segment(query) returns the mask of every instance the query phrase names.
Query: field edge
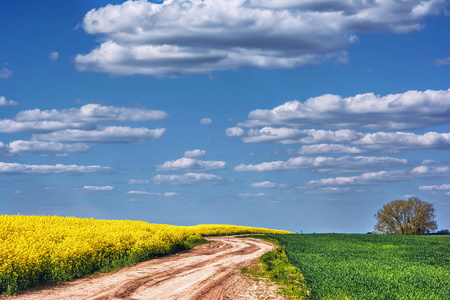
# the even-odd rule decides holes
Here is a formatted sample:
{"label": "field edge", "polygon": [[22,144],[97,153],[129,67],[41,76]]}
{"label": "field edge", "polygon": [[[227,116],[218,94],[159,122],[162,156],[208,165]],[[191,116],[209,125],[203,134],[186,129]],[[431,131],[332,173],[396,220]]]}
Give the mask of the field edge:
{"label": "field edge", "polygon": [[278,240],[260,235],[247,235],[240,238],[256,238],[276,245],[277,248],[262,255],[256,263],[250,267],[245,267],[241,269],[242,276],[254,281],[259,281],[263,280],[267,284],[271,284],[276,286],[279,294],[288,299],[309,299],[310,293],[306,286],[304,278],[302,274],[298,268],[290,264],[285,252],[285,246],[280,244]]}

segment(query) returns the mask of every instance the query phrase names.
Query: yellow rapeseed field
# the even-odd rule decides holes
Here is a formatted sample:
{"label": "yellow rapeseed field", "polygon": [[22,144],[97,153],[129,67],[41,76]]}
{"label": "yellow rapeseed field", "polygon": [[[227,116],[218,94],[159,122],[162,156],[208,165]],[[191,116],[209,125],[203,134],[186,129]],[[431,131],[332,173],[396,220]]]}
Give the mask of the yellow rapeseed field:
{"label": "yellow rapeseed field", "polygon": [[189,248],[201,242],[202,236],[239,234],[246,233],[288,233],[290,232],[249,227],[226,225],[199,225],[190,227],[155,224],[139,221],[127,221],[84,219],[72,217],[43,216],[0,215],[0,294],[14,294],[22,290],[42,284],[55,283],[74,279],[98,272],[102,272],[137,263],[137,262]]}
{"label": "yellow rapeseed field", "polygon": [[194,232],[199,234],[203,236],[221,236],[226,235],[249,234],[267,234],[272,233],[285,234],[289,234],[293,232],[290,232],[281,230],[277,230],[262,228],[251,227],[230,225],[208,224],[203,225],[198,225],[194,226],[186,227]]}

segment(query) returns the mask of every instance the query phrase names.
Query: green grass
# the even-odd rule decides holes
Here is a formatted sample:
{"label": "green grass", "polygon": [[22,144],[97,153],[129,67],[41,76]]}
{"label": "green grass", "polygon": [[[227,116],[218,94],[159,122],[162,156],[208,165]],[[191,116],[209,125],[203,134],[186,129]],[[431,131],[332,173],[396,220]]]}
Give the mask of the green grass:
{"label": "green grass", "polygon": [[277,240],[273,238],[269,238],[266,236],[254,236],[242,236],[241,238],[249,237],[261,239],[272,243],[278,246],[278,248],[272,251],[265,253],[259,260],[257,264],[252,266],[249,268],[245,267],[241,270],[244,275],[249,275],[253,280],[268,279],[278,287],[281,294],[287,299],[304,299],[309,293],[305,287],[305,282],[303,276],[298,269],[298,268],[290,264],[285,253],[285,246],[281,246]]}
{"label": "green grass", "polygon": [[280,247],[275,250],[266,253],[259,259],[259,263],[249,268],[244,267],[241,271],[245,275],[250,275],[251,279],[258,280],[262,278],[267,278],[279,288],[279,292],[287,299],[304,299],[307,293],[305,287],[304,278],[297,268],[290,264],[284,252],[284,247]]}
{"label": "green grass", "polygon": [[306,286],[311,292],[310,298],[315,299],[450,299],[450,236],[409,236],[387,235],[309,234],[311,235],[265,235],[265,237],[277,239],[281,245],[286,246],[285,251],[290,263],[299,268],[305,278]]}

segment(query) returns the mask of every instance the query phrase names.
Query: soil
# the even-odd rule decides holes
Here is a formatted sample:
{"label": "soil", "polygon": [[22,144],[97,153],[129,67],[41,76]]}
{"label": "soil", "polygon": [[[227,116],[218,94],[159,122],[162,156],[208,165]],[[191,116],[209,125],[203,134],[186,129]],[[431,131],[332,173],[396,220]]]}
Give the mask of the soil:
{"label": "soil", "polygon": [[276,287],[270,286],[263,280],[257,282],[243,277],[240,270],[244,267],[248,267],[255,263],[260,256],[269,251],[275,249],[274,245],[257,239],[228,237],[207,237],[212,243],[205,244],[184,252],[143,262],[131,267],[127,267],[113,273],[102,274],[93,278],[84,278],[54,286],[35,289],[16,296],[3,298],[10,300],[25,299],[29,300],[38,299],[54,300],[69,299],[87,299],[94,300],[117,299],[209,299],[213,300],[228,299],[283,299],[276,291]]}

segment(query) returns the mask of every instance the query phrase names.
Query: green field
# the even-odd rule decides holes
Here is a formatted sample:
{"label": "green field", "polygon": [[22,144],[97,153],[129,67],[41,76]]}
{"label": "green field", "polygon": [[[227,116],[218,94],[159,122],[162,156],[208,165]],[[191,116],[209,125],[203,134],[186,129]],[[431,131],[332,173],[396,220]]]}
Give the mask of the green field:
{"label": "green field", "polygon": [[265,235],[278,240],[286,249],[286,254],[291,264],[299,268],[305,279],[307,288],[311,291],[311,299],[450,299],[450,236],[417,236],[346,234],[297,234],[295,235]]}

